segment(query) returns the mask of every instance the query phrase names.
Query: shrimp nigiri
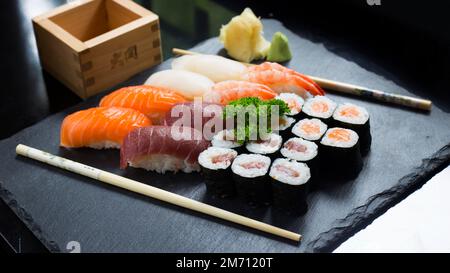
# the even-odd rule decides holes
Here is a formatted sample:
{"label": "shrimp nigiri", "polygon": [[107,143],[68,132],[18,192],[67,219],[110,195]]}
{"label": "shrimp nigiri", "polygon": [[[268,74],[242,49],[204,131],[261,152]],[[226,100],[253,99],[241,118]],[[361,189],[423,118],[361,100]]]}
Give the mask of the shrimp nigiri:
{"label": "shrimp nigiri", "polygon": [[231,101],[241,98],[246,97],[257,97],[263,100],[273,99],[277,94],[272,90],[268,87],[262,84],[255,83],[244,81],[235,81],[231,80],[217,83],[213,86],[212,90],[204,95],[203,98],[206,102],[216,103],[227,104]]}
{"label": "shrimp nigiri", "polygon": [[214,82],[207,77],[203,75],[196,73],[188,71],[182,70],[164,70],[155,73],[148,78],[145,84],[155,86],[168,88],[176,90],[185,97],[190,100],[194,99],[194,97],[201,97],[205,93],[209,91],[214,84]]}
{"label": "shrimp nigiri", "polygon": [[261,64],[248,67],[246,73],[242,74],[242,79],[252,82],[264,84],[268,86],[278,93],[287,92],[295,93],[307,99],[309,96],[324,95],[325,93],[320,86],[308,77],[293,70],[285,67],[277,63],[265,62]]}
{"label": "shrimp nigiri", "polygon": [[89,147],[98,149],[107,148],[119,148],[125,136],[131,131],[136,128],[147,126],[151,126],[151,121],[143,114],[135,110],[126,108],[114,107],[98,107],[76,112],[66,117],[62,123],[60,135],[60,146],[71,148],[82,147]]}
{"label": "shrimp nigiri", "polygon": [[131,86],[122,88],[117,90],[102,98],[100,105],[101,107],[115,106],[135,109],[146,115],[155,122],[157,122],[165,116],[166,112],[170,110],[173,105],[177,103],[185,102],[187,100],[176,91],[166,88],[150,86],[151,85],[142,85],[140,86]]}
{"label": "shrimp nigiri", "polygon": [[267,85],[278,93],[290,92],[295,93],[305,98],[312,96],[321,95],[325,94],[322,88],[310,78],[296,71],[283,66],[277,63],[266,62],[258,65],[253,65],[247,66],[236,61],[219,56],[199,54],[197,55],[188,55],[177,58],[172,63],[172,68],[195,72],[203,75],[216,82],[227,80],[243,80]]}

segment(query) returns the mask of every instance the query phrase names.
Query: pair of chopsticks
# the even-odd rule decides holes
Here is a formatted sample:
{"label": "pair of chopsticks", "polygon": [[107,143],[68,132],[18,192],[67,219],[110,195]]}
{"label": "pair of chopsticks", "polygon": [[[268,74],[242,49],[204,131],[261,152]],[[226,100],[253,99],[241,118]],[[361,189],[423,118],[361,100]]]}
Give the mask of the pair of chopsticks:
{"label": "pair of chopsticks", "polygon": [[106,183],[118,187],[153,198],[175,205],[215,217],[271,234],[299,242],[302,235],[286,230],[243,216],[179,195],[145,184],[108,172],[83,164],[45,152],[22,144],[16,145],[16,153],[23,156],[63,169]]}
{"label": "pair of chopsticks", "polygon": [[[313,80],[323,88],[328,90],[332,90],[337,92],[359,96],[368,99],[376,100],[384,102],[427,111],[430,111],[432,106],[432,101],[428,100],[390,93],[385,92],[360,86],[326,79],[322,78],[306,75]],[[196,52],[175,48],[171,49],[175,55],[186,55],[201,54]],[[253,65],[248,63],[242,63],[248,65]]]}

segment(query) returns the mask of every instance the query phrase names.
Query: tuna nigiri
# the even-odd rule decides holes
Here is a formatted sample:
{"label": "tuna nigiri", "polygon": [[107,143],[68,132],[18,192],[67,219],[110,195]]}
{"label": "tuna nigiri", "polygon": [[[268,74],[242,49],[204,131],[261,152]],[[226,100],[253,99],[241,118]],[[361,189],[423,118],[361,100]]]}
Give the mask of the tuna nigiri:
{"label": "tuna nigiri", "polygon": [[195,97],[201,97],[205,93],[209,91],[214,84],[214,82],[205,76],[200,74],[188,71],[180,70],[165,70],[154,73],[150,76],[144,84],[149,85],[163,87],[168,88],[176,90],[186,98],[191,100]]}
{"label": "tuna nigiri", "polygon": [[267,62],[257,65],[246,66],[236,61],[213,55],[197,54],[199,55],[188,55],[177,58],[172,63],[172,68],[185,70],[195,72],[203,75],[216,82],[228,80],[243,80],[267,85],[277,93],[290,92],[295,93],[305,98],[312,96],[321,95],[325,94],[322,88],[310,78],[296,71],[283,66],[277,63]]}
{"label": "tuna nigiri", "polygon": [[180,170],[187,173],[200,170],[198,162],[198,156],[201,152],[209,147],[210,143],[202,138],[200,132],[190,127],[164,126],[150,126],[148,127],[138,128],[130,132],[126,137],[121,148],[121,168],[126,168],[128,164],[133,167],[142,168],[163,173],[167,171],[172,171],[176,172]]}
{"label": "tuna nigiri", "polygon": [[129,132],[138,127],[147,126],[151,125],[151,121],[143,114],[135,110],[126,108],[114,107],[98,107],[76,112],[66,117],[63,121],[60,134],[60,146],[73,148],[78,147],[90,147],[98,149],[105,148],[119,148],[122,143],[123,139]]}
{"label": "tuna nigiri", "polygon": [[139,86],[130,86],[119,89],[106,96],[101,100],[100,105],[102,107],[116,106],[135,109],[146,115],[155,122],[157,122],[164,117],[166,112],[169,111],[174,104],[187,101],[186,99],[176,91],[167,88],[144,85]]}
{"label": "tuna nigiri", "polygon": [[186,55],[175,59],[172,63],[172,69],[179,70],[185,70],[201,74],[207,77],[215,82],[219,82],[227,80],[239,80],[242,74],[246,73],[246,66],[241,63],[222,57],[223,56],[211,55],[198,54],[196,55]]}
{"label": "tuna nigiri", "polygon": [[225,81],[215,84],[210,92],[206,93],[203,98],[207,102],[227,104],[231,101],[241,98],[246,97],[256,97],[263,100],[273,99],[277,94],[272,90],[268,87],[262,84],[255,83],[244,81],[233,81]]}

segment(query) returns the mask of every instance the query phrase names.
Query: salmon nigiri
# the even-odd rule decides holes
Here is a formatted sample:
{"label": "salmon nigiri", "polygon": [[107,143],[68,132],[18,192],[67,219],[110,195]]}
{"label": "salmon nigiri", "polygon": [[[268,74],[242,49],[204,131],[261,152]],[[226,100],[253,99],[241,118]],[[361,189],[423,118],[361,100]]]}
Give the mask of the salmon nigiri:
{"label": "salmon nigiri", "polygon": [[76,112],[68,116],[64,119],[61,127],[60,140],[60,146],[71,148],[82,147],[89,147],[98,149],[107,148],[120,148],[124,137],[132,130],[139,127],[150,126],[151,122],[146,116],[138,111],[132,109],[117,107],[98,107]]}
{"label": "salmon nigiri", "polygon": [[312,96],[320,95],[324,95],[325,93],[321,87],[310,78],[296,71],[283,66],[277,63],[265,62],[261,64],[248,67],[246,73],[242,74],[242,79],[249,81],[267,85],[268,86],[278,93],[287,92],[295,93],[301,96],[305,99]]}
{"label": "salmon nigiri", "polygon": [[142,85],[138,86],[131,86],[122,88],[117,90],[102,98],[100,105],[102,107],[116,106],[135,109],[146,115],[152,120],[157,122],[165,116],[166,112],[170,110],[173,105],[177,103],[185,102],[187,100],[176,91],[171,89],[161,87],[157,87],[149,85]]}
{"label": "salmon nigiri", "polygon": [[277,94],[272,90],[268,87],[262,84],[255,83],[244,81],[240,81],[230,80],[221,82],[215,84],[210,92],[206,93],[203,97],[206,102],[216,103],[227,104],[231,101],[239,99],[245,97],[256,97],[263,100],[273,99]]}

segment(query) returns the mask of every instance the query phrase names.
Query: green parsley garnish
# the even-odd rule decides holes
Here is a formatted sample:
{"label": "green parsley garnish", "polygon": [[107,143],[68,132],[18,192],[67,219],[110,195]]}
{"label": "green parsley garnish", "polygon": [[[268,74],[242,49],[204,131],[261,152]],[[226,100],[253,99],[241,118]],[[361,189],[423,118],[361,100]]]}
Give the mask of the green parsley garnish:
{"label": "green parsley garnish", "polygon": [[225,107],[223,114],[223,119],[233,119],[235,127],[234,130],[236,139],[240,143],[251,140],[259,139],[272,131],[271,124],[272,118],[277,119],[290,112],[288,105],[283,100],[277,99],[268,100],[264,101],[256,97],[247,97],[232,101]]}

